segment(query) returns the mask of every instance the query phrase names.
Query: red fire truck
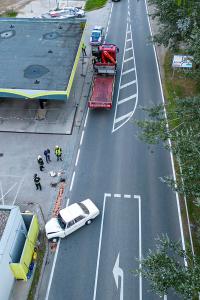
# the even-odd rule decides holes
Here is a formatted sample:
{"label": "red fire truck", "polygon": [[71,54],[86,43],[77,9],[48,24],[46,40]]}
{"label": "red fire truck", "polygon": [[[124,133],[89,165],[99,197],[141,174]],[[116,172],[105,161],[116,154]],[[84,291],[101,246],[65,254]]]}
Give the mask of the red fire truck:
{"label": "red fire truck", "polygon": [[90,98],[88,102],[88,108],[101,108],[112,109],[112,103],[114,88],[115,79],[117,63],[116,55],[119,50],[117,46],[112,44],[104,44],[99,46],[97,51],[93,60],[94,72],[92,84],[92,89]]}

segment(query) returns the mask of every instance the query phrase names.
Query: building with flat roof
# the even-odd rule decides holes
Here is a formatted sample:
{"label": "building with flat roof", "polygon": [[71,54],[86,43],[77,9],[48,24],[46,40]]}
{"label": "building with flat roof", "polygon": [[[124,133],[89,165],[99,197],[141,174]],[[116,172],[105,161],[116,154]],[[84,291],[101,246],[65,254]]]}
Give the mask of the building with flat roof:
{"label": "building with flat roof", "polygon": [[75,73],[81,51],[82,36],[86,20],[84,19],[64,19],[60,20],[44,19],[26,19],[10,18],[4,19],[0,18],[0,97],[18,98],[27,99],[43,99],[66,100],[69,96]]}

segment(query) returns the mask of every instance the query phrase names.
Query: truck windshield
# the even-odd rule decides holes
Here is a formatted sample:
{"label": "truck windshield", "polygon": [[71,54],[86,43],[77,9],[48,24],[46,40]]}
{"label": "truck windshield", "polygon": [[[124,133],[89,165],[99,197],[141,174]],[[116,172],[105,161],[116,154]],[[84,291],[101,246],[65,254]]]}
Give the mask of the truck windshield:
{"label": "truck windshield", "polygon": [[62,229],[65,229],[66,225],[66,224],[62,218],[59,212],[57,219],[58,219],[58,222]]}
{"label": "truck windshield", "polygon": [[85,214],[89,214],[89,211],[86,206],[82,203],[78,203],[78,204],[81,208]]}

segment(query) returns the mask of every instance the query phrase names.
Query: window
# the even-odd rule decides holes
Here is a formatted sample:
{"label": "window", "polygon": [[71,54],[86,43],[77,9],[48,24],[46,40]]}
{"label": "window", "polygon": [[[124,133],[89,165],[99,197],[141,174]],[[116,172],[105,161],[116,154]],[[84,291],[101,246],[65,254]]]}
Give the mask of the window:
{"label": "window", "polygon": [[81,208],[85,214],[89,214],[89,210],[88,209],[84,204],[80,202],[81,203],[77,203]]}
{"label": "window", "polygon": [[76,223],[84,219],[85,217],[81,215],[75,218],[75,223]]}
{"label": "window", "polygon": [[67,226],[67,228],[69,228],[74,225],[74,220],[73,220],[69,222]]}

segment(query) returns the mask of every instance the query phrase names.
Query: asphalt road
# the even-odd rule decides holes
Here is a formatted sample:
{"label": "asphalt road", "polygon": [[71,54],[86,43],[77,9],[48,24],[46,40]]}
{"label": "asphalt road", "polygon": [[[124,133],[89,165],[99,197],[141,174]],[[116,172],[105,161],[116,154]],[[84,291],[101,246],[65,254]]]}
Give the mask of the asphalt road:
{"label": "asphalt road", "polygon": [[[148,284],[140,278],[134,276],[131,271],[138,267],[137,259],[150,248],[155,248],[155,238],[162,233],[167,233],[171,238],[180,239],[181,235],[175,194],[164,184],[160,181],[159,177],[172,173],[171,163],[169,153],[163,150],[161,146],[151,147],[151,149],[137,138],[137,129],[132,120],[144,117],[138,106],[150,105],[162,102],[158,73],[153,48],[148,42],[149,30],[144,1],[130,1],[125,0],[114,4],[107,37],[107,41],[114,43],[119,46],[118,69],[114,98],[114,106],[112,111],[90,111],[88,117],[80,150],[80,154],[70,199],[70,203],[90,197],[94,201],[101,211],[101,215],[94,221],[92,225],[82,229],[61,241],[48,300],[57,299],[83,300],[140,299],[151,300],[160,299],[148,290]],[[169,295],[168,299],[177,299],[177,297]]]}

